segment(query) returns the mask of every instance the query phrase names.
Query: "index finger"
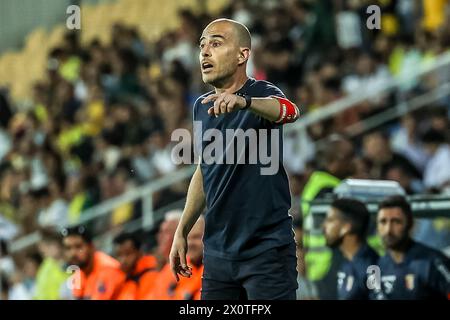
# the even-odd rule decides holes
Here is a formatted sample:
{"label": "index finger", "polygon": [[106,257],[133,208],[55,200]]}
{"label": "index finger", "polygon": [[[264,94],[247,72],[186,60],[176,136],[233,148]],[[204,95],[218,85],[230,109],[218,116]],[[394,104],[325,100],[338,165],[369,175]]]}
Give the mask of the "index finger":
{"label": "index finger", "polygon": [[208,102],[216,100],[219,96],[219,94],[212,94],[202,100],[201,103],[204,104],[208,103]]}
{"label": "index finger", "polygon": [[181,267],[184,271],[187,267],[186,254],[183,250],[182,252],[179,252],[179,254]]}
{"label": "index finger", "polygon": [[[170,264],[171,270],[173,274],[176,279],[177,283],[179,280],[179,278],[177,269],[178,269],[177,265],[179,265],[179,261],[178,257],[173,257],[172,255],[170,258]],[[176,263],[177,261],[178,263]]]}

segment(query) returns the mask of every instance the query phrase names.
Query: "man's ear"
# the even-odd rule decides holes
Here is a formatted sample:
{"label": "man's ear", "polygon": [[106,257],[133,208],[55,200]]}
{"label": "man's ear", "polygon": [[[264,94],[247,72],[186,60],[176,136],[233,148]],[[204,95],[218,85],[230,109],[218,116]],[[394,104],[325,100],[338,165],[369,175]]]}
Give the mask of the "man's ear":
{"label": "man's ear", "polygon": [[238,60],[238,64],[240,65],[248,61],[248,60],[250,56],[250,49],[245,47],[241,47],[239,53]]}
{"label": "man's ear", "polygon": [[340,231],[340,236],[343,236],[349,233],[350,233],[351,229],[351,224],[349,223],[345,223],[342,227]]}

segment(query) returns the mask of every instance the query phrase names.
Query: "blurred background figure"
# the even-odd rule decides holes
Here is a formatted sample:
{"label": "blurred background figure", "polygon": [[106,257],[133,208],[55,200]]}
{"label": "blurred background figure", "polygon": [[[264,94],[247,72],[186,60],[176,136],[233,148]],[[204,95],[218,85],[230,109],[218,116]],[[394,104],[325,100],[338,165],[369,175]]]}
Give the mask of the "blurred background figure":
{"label": "blurred background figure", "polygon": [[402,196],[393,196],[380,203],[377,218],[377,229],[387,250],[386,255],[381,257],[378,264],[381,272],[381,287],[373,292],[374,299],[397,300],[426,299],[447,299],[450,292],[450,281],[449,276],[450,260],[440,252],[411,239],[410,234],[414,222],[410,205]]}
{"label": "blurred background figure", "polygon": [[388,169],[394,166],[398,166],[403,168],[408,176],[417,179],[421,179],[422,175],[421,173],[408,159],[392,150],[389,144],[388,137],[382,131],[375,131],[364,136],[363,146],[364,154],[369,163],[369,172],[371,177],[382,180],[387,178]]}
{"label": "blurred background figure", "polygon": [[118,261],[120,262],[122,271],[125,273],[126,277],[125,281],[121,284],[117,294],[113,299],[122,300],[140,300],[145,299],[149,292],[151,291],[157,276],[157,262],[155,257],[150,255],[145,255],[142,250],[141,241],[136,234],[130,234],[124,233],[119,235],[114,239],[115,249],[115,255]]}
{"label": "blurred background figure", "polygon": [[353,199],[341,198],[333,201],[329,210],[323,226],[327,244],[330,248],[339,248],[343,256],[343,263],[338,267],[336,283],[338,292],[337,297],[341,300],[369,300],[369,289],[367,286],[367,274],[370,266],[376,265],[378,261],[378,255],[366,242],[370,219],[370,214],[366,207],[362,202]]}
{"label": "blurred background figure", "polygon": [[59,188],[53,188],[51,192],[49,188],[44,188],[37,191],[35,195],[37,200],[37,204],[41,210],[38,214],[38,223],[40,227],[44,228],[48,227],[52,227],[58,229],[62,228],[68,224],[67,209],[67,205],[64,199],[60,198],[59,192]]}
{"label": "blurred background figure", "polygon": [[14,261],[13,260],[9,254],[8,244],[5,240],[1,239],[0,240],[0,271],[4,276],[8,277],[12,275],[15,269]]}
{"label": "blurred background figure", "polygon": [[65,261],[68,266],[76,267],[73,277],[72,286],[73,298],[83,300],[106,300],[113,299],[117,293],[123,281],[125,276],[120,269],[120,263],[113,258],[102,252],[97,250],[92,242],[92,237],[85,227],[81,226],[72,227],[63,230],[63,241]]}
{"label": "blurred background figure", "polygon": [[21,266],[21,271],[16,271],[11,280],[11,286],[9,290],[8,295],[9,300],[31,300],[35,296],[36,282],[36,276],[40,265],[42,261],[42,257],[38,252],[33,252],[26,255]]}
{"label": "blurred background figure", "polygon": [[424,144],[426,152],[429,154],[430,158],[425,168],[424,177],[424,183],[426,188],[435,192],[450,187],[450,168],[449,164],[450,158],[450,147],[444,133],[442,131],[435,129],[430,129],[422,136],[422,141]]}
{"label": "blurred background figure", "polygon": [[318,151],[318,169],[312,173],[304,188],[302,196],[303,231],[304,261],[306,274],[308,279],[313,282],[317,289],[318,294],[320,299],[335,299],[337,295],[335,283],[336,270],[342,258],[340,251],[335,248],[331,250],[325,248],[326,240],[324,235],[311,232],[312,224],[312,217],[309,211],[309,202],[331,195],[334,188],[339,184],[341,180],[350,177],[354,172],[355,168],[353,164],[354,158],[354,148],[351,142],[347,139],[341,136],[331,136]]}
{"label": "blurred background figure", "polygon": [[157,246],[154,254],[157,260],[157,267],[160,271],[167,263],[174,235],[178,224],[182,214],[182,210],[172,210],[166,213],[165,213],[163,222],[160,224],[158,232],[156,236],[157,242]]}
{"label": "blurred background figure", "polygon": [[203,244],[204,224],[205,224],[203,216],[200,216],[188,236],[188,242],[187,263],[192,269],[192,274],[189,278],[181,277],[179,281],[177,282],[172,272],[170,264],[166,263],[159,273],[157,278],[151,291],[148,298],[152,300],[200,300],[201,289],[203,270]]}
{"label": "blurred background figure", "polygon": [[71,298],[67,294],[67,282],[69,275],[66,271],[63,253],[62,238],[60,234],[50,229],[44,229],[42,232],[42,239],[39,245],[39,251],[43,258],[38,270],[37,269],[35,292],[33,298],[39,300],[61,300]]}

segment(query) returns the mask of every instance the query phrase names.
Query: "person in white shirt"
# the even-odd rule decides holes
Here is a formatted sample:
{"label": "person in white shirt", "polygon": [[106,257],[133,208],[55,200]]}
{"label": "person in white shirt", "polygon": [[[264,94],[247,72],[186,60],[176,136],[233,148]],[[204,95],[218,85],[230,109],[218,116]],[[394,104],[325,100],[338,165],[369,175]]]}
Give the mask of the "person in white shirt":
{"label": "person in white shirt", "polygon": [[423,170],[425,167],[428,160],[428,156],[422,146],[420,142],[420,137],[417,135],[418,127],[416,119],[413,114],[409,113],[402,117],[400,126],[397,131],[392,134],[390,138],[391,146],[394,151],[400,153],[413,163],[418,169]]}
{"label": "person in white shirt", "polygon": [[30,253],[26,256],[21,269],[13,278],[13,284],[10,289],[8,293],[8,300],[30,300],[33,298],[35,290],[35,280],[38,268],[42,262],[42,258],[39,253],[35,252],[36,253]]}
{"label": "person in white shirt", "polygon": [[39,200],[38,201],[40,208],[41,208],[38,214],[38,223],[40,227],[50,227],[61,228],[65,227],[68,223],[68,206],[66,201],[58,193],[60,192],[52,188],[45,187],[37,191],[36,195]]}
{"label": "person in white shirt", "polygon": [[427,189],[432,190],[440,190],[450,185],[450,147],[445,137],[444,133],[435,129],[430,129],[422,136],[422,141],[427,152],[431,156],[425,168],[424,177],[424,184]]}

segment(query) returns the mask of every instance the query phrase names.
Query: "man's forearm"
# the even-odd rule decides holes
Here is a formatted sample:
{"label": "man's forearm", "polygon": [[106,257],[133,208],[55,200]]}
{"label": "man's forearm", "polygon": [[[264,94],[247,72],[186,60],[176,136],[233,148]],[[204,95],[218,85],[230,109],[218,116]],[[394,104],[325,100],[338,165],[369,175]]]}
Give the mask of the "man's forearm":
{"label": "man's forearm", "polygon": [[250,105],[249,110],[267,120],[281,124],[295,122],[298,118],[300,113],[298,107],[293,103],[287,99],[279,97],[271,97],[267,98],[252,98],[251,107]]}
{"label": "man's forearm", "polygon": [[184,210],[179,224],[176,233],[186,238],[194,224],[195,224],[203,210],[205,205],[205,196],[203,188],[203,179],[201,171],[199,166],[198,166],[192,178],[188,189],[187,198]]}
{"label": "man's forearm", "polygon": [[277,120],[279,117],[280,110],[279,106],[279,102],[276,99],[272,98],[252,98],[252,102],[251,105],[248,110],[249,110],[262,117],[263,118],[273,122]]}
{"label": "man's forearm", "polygon": [[[244,109],[247,105],[249,110],[267,120],[281,124],[293,122],[297,120],[300,114],[298,107],[288,99],[278,96],[272,96],[264,98],[257,98],[224,92],[209,95],[200,102],[203,104],[207,104],[213,102],[213,106],[209,107],[208,114],[217,117],[221,114],[231,113],[237,109]],[[251,99],[250,105],[248,107],[249,98]]]}

